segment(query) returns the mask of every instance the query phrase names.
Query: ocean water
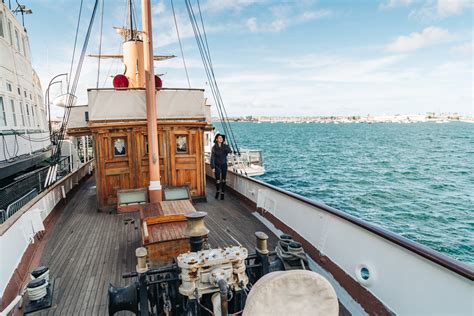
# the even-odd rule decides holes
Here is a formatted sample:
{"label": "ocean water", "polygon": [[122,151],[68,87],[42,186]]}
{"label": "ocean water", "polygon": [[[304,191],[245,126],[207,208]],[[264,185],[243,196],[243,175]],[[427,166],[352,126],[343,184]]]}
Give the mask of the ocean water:
{"label": "ocean water", "polygon": [[[396,233],[469,264],[474,264],[474,124],[453,122],[443,124],[427,123],[401,124],[392,123],[374,124],[324,124],[266,123],[236,122],[231,125],[240,147],[262,149],[266,174],[257,178],[276,186],[326,204]],[[220,126],[216,123],[216,129],[221,131]]]}

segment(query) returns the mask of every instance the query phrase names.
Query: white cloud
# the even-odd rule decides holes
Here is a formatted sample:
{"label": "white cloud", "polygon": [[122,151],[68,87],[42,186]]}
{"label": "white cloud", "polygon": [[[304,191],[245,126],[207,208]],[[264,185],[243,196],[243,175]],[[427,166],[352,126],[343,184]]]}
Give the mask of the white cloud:
{"label": "white cloud", "polygon": [[425,113],[429,111],[438,111],[471,113],[472,93],[472,82],[469,78],[472,64],[469,60],[459,61],[446,61],[435,67],[430,66],[414,68],[403,63],[412,55],[393,55],[363,59],[347,55],[324,54],[295,56],[291,59],[279,58],[272,58],[266,61],[272,64],[273,71],[243,71],[225,75],[220,78],[221,90],[230,115],[365,115],[369,113],[375,115],[386,113],[391,114]]}
{"label": "white cloud", "polygon": [[209,0],[202,5],[202,9],[216,12],[228,10],[239,11],[249,6],[266,2],[266,0]]}
{"label": "white cloud", "polygon": [[252,32],[258,32],[257,18],[255,17],[251,17],[246,21],[246,25],[248,29]]}
{"label": "white cloud", "polygon": [[391,43],[387,45],[386,50],[393,52],[409,52],[413,51],[429,46],[449,41],[455,38],[448,32],[450,31],[437,27],[431,26],[426,28],[420,33],[414,32],[406,36],[400,36]]}
{"label": "white cloud", "polygon": [[293,25],[301,24],[313,20],[329,17],[333,15],[332,11],[325,9],[300,12],[295,12],[292,7],[279,5],[271,8],[272,15],[272,19],[257,19],[257,17],[252,17],[246,20],[246,26],[251,32],[256,33],[271,32],[278,33]]}
{"label": "white cloud", "polygon": [[451,51],[455,53],[466,54],[472,55],[474,51],[474,43],[473,41],[469,41],[462,44],[455,46],[451,48]]}
{"label": "white cloud", "polygon": [[472,0],[427,0],[422,6],[411,11],[410,16],[416,18],[423,20],[434,20],[458,15],[469,9],[472,11],[473,7],[473,3]]}
{"label": "white cloud", "polygon": [[444,17],[453,15],[457,15],[459,14],[466,9],[471,8],[472,10],[472,4],[471,0],[438,0],[437,3],[437,12],[439,16]]}
{"label": "white cloud", "polygon": [[303,22],[322,18],[327,17],[329,17],[333,15],[333,13],[331,10],[325,9],[320,9],[322,10],[310,11],[306,11],[297,17],[299,21]]}
{"label": "white cloud", "polygon": [[407,6],[413,3],[413,0],[389,0],[382,2],[379,6],[380,9],[391,9],[397,7],[403,6]]}
{"label": "white cloud", "polygon": [[154,15],[158,15],[164,12],[165,12],[166,8],[165,3],[161,1],[153,5],[152,10],[152,14]]}

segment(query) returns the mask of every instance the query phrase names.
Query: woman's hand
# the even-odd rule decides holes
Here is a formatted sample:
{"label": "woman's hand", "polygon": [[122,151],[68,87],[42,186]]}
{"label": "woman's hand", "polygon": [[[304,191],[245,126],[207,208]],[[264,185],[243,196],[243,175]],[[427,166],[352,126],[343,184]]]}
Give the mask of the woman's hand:
{"label": "woman's hand", "polygon": [[215,173],[215,169],[212,169],[212,172]]}

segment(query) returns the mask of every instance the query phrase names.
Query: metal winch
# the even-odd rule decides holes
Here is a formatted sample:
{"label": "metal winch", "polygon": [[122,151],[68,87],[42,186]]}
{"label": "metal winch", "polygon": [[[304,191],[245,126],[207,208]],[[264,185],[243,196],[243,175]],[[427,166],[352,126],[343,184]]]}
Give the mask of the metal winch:
{"label": "metal winch", "polygon": [[248,256],[248,252],[246,248],[239,246],[234,246],[223,249],[219,248],[181,254],[177,258],[177,263],[180,270],[180,274],[181,284],[179,288],[179,293],[190,298],[198,298],[205,294],[219,292],[219,281],[224,280],[227,286],[236,291],[242,290],[248,283],[248,278],[245,272],[246,268],[245,264],[245,260]]}

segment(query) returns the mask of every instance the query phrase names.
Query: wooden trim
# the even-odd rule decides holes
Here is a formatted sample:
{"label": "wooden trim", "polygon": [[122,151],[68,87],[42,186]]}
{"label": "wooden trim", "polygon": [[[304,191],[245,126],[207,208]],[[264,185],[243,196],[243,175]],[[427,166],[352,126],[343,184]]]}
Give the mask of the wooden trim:
{"label": "wooden trim", "polygon": [[147,224],[146,220],[145,222],[144,220],[142,224],[143,228],[143,236],[142,234],[143,238],[143,243],[148,243],[149,241],[149,234]]}
{"label": "wooden trim", "polygon": [[[197,121],[195,120],[201,121],[205,120],[205,117],[201,117],[198,116],[194,117],[183,117],[171,118],[173,117],[165,118],[157,118],[157,122],[164,121]],[[94,120],[90,120],[90,122],[99,123],[123,122],[134,122],[136,121],[141,122],[145,122],[146,124],[146,120],[142,118],[137,119],[135,118],[132,118],[128,119],[112,119]]]}
{"label": "wooden trim", "polygon": [[[89,91],[123,91],[138,90],[145,91],[145,88],[130,88],[124,89],[104,88],[90,88],[86,90]],[[206,89],[194,88],[162,88],[158,89],[154,89],[157,91],[200,91],[204,92],[205,90]]]}
{"label": "wooden trim", "polygon": [[357,226],[367,230],[383,238],[419,255],[456,273],[472,281],[474,280],[474,269],[468,265],[458,261],[434,250],[394,233],[369,223],[356,217],[323,204],[306,198],[294,193],[282,189],[261,181],[242,175],[232,172],[234,171],[228,170],[236,176],[241,177],[292,198],[315,207],[326,212],[348,221]]}
{"label": "wooden trim", "polygon": [[160,224],[164,223],[177,222],[186,221],[186,217],[183,215],[176,214],[174,215],[162,215],[145,218],[144,221],[148,225]]}

